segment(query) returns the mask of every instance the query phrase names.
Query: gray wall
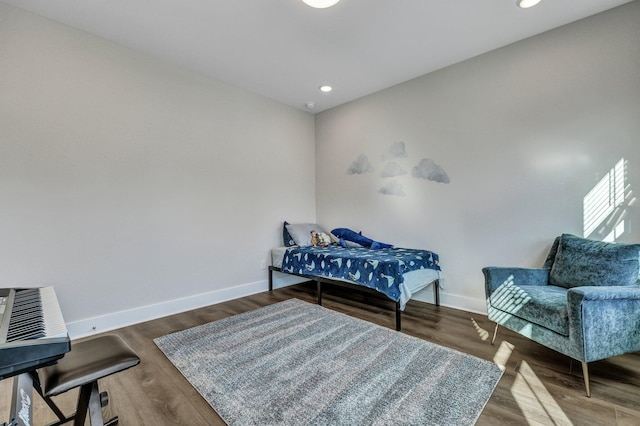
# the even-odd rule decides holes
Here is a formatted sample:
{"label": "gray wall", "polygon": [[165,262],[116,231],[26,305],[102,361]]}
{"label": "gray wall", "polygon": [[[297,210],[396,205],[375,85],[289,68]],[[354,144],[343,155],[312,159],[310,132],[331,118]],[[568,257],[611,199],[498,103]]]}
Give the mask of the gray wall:
{"label": "gray wall", "polygon": [[[588,19],[506,47],[315,116],[310,115],[0,3],[0,286],[55,285],[71,334],[77,336],[265,290],[266,271],[260,269],[271,247],[281,244],[280,221],[317,221],[327,227],[347,226],[396,245],[430,249],[440,253],[446,281],[443,303],[471,310],[484,310],[481,267],[490,264],[539,266],[553,237],[563,232],[582,233],[584,196],[623,158],[627,161],[624,202],[592,236],[602,237],[624,219],[620,241],[640,241],[637,207],[632,204],[640,184],[640,4],[635,2]],[[422,158],[430,158],[448,174],[449,184],[413,178],[410,171]],[[381,157],[395,142],[404,142],[408,156],[394,159],[409,174],[388,179],[379,175],[390,159]],[[346,170],[360,154],[367,155],[375,172],[347,176]],[[379,190],[393,180],[405,195],[382,195]],[[419,296],[429,301],[429,291]]]}
{"label": "gray wall", "polygon": [[260,268],[271,247],[281,244],[281,220],[314,221],[315,215],[314,116],[283,105],[0,3],[0,287],[54,285],[72,334],[79,335],[142,320],[267,289],[267,271]]}
{"label": "gray wall", "polygon": [[[327,228],[342,226],[354,228],[373,238],[401,246],[430,249],[440,254],[445,278],[444,304],[471,310],[486,311],[481,268],[488,265],[540,266],[554,237],[564,232],[583,236],[583,205],[586,195],[623,157],[626,162],[625,195],[590,237],[603,239],[618,224],[618,242],[640,241],[640,230],[635,196],[640,190],[640,2],[632,3],[491,52],[316,115],[317,218]],[[425,157],[434,161],[451,180],[447,183],[411,177],[411,170]],[[366,155],[374,172],[350,175],[345,172],[360,155]],[[404,175],[385,179],[380,173],[391,160],[408,172]],[[382,156],[400,140],[406,147],[406,156],[393,159]],[[403,195],[384,195],[378,191],[393,181]],[[430,301],[429,291],[419,296]]]}

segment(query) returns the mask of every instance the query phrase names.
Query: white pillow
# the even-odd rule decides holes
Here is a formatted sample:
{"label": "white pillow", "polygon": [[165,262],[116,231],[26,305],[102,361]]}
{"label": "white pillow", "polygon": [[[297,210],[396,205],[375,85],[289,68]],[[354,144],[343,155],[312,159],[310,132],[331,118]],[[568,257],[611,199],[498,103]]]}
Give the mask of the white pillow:
{"label": "white pillow", "polygon": [[320,225],[316,224],[306,223],[301,224],[287,224],[286,228],[296,244],[301,247],[311,246],[311,231],[322,232],[326,232]]}

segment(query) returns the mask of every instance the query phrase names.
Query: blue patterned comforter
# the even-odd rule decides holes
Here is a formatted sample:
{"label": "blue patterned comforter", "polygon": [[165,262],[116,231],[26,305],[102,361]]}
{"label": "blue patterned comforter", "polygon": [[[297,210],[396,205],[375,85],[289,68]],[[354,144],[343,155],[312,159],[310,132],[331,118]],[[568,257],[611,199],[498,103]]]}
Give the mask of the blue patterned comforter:
{"label": "blue patterned comforter", "polygon": [[331,245],[327,247],[310,246],[306,247],[290,247],[285,252],[281,269],[285,273],[301,275],[317,276],[346,281],[374,289],[384,294],[392,300],[397,302],[400,298],[400,285],[403,281],[403,274],[420,269],[432,269],[440,272],[439,256],[431,251],[401,248],[389,248],[374,250],[366,248],[347,248],[337,245]]}

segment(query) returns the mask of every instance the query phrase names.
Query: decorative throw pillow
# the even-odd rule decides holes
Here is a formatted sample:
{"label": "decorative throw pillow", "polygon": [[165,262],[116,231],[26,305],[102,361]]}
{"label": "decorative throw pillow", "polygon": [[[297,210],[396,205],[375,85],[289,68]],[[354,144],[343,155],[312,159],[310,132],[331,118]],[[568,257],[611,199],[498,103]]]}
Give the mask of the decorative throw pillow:
{"label": "decorative throw pillow", "polygon": [[373,249],[378,249],[394,247],[392,245],[375,241],[370,238],[363,236],[361,232],[356,232],[350,229],[346,228],[336,228],[331,231],[332,234],[341,239],[340,244],[347,248],[346,242],[348,241],[356,243],[361,246]]}
{"label": "decorative throw pillow", "polygon": [[284,246],[289,247],[294,246],[295,242],[287,230],[286,226],[290,224],[286,221],[284,221],[283,226],[283,240]]}
{"label": "decorative throw pillow", "polygon": [[580,286],[622,286],[637,284],[640,265],[640,244],[632,244],[610,243],[586,239],[569,234],[563,234],[560,238],[556,255],[550,273],[550,284],[570,288]]}
{"label": "decorative throw pillow", "polygon": [[306,223],[301,224],[289,224],[285,225],[285,227],[291,236],[297,246],[304,247],[312,245],[311,242],[311,231],[322,232],[327,233],[320,225],[316,224]]}

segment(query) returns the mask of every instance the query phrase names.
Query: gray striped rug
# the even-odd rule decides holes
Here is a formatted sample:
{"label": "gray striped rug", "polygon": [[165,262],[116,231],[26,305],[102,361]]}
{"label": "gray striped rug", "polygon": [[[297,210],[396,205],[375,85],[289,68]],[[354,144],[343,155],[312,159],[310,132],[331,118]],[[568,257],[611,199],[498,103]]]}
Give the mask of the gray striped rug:
{"label": "gray striped rug", "polygon": [[167,357],[228,424],[233,425],[470,425],[475,423],[503,372],[493,363],[421,340],[383,327],[295,299],[286,301],[158,338],[154,341]]}

